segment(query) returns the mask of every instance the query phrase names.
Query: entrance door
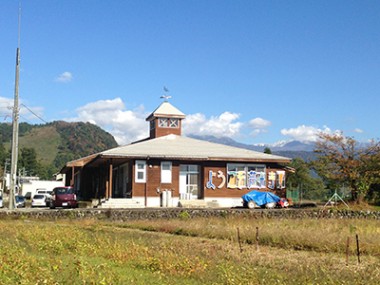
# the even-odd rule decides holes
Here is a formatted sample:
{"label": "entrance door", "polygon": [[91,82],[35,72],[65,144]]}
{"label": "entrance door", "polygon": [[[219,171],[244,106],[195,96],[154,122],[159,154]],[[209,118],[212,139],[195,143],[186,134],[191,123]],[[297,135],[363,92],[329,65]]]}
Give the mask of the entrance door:
{"label": "entrance door", "polygon": [[199,188],[200,190],[200,176],[199,171],[200,167],[197,165],[180,165],[180,177],[179,181],[180,187],[179,191],[180,195],[180,199],[183,200],[199,199],[200,193]]}
{"label": "entrance door", "polygon": [[116,168],[114,168],[113,173],[113,185],[112,198],[131,198],[132,196],[131,189],[129,181],[129,163],[126,163]]}

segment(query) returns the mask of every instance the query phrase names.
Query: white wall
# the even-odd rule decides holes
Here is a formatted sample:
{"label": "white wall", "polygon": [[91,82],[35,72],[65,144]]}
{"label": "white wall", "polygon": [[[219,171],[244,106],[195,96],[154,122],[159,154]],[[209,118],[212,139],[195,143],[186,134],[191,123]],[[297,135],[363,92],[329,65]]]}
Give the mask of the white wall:
{"label": "white wall", "polygon": [[64,186],[64,182],[62,181],[54,181],[36,180],[31,180],[27,182],[22,184],[22,192],[21,194],[25,196],[25,195],[27,192],[31,192],[32,197],[36,192],[37,189],[42,188],[46,189],[50,191],[54,189],[53,188],[57,187]]}
{"label": "white wall", "polygon": [[210,203],[215,202],[219,204],[219,206],[224,208],[224,207],[228,208],[233,207],[239,207],[243,206],[242,199],[243,198],[235,198],[217,197],[214,197],[210,198],[206,198],[204,199],[205,201]]}

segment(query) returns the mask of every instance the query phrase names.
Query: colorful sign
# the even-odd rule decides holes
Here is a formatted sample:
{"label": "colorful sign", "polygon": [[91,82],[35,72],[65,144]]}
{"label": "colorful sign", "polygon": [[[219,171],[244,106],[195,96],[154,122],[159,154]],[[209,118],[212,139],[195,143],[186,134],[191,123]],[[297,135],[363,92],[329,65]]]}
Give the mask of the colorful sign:
{"label": "colorful sign", "polygon": [[[266,185],[266,173],[263,171],[259,171],[251,170],[246,173],[246,172],[242,170],[236,171],[229,171],[228,174],[227,184],[227,188],[232,189],[240,189],[246,188],[250,189],[255,188],[263,188],[267,187],[272,190],[276,188],[281,189],[285,188],[285,171],[270,171],[268,174],[268,185]],[[215,190],[216,188],[220,189],[224,187],[226,183],[226,177],[223,172],[224,171],[219,170],[216,172],[209,170],[208,180],[206,183],[206,188]],[[220,182],[217,186],[214,184],[214,180]]]}

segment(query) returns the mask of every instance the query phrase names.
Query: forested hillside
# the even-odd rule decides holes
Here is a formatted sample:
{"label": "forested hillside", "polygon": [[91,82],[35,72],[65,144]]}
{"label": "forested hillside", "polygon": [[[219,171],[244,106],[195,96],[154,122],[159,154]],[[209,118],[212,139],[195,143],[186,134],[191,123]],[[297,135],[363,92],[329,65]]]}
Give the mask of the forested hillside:
{"label": "forested hillside", "polygon": [[[116,147],[117,144],[113,136],[97,126],[89,123],[78,122],[70,123],[62,121],[57,121],[42,125],[33,125],[26,123],[20,123],[19,128],[19,169],[25,170],[27,175],[36,175],[48,179],[63,167],[66,162],[72,160],[111,148]],[[12,125],[7,123],[0,123],[0,175],[2,175],[6,161],[10,162],[10,146],[12,138]]]}

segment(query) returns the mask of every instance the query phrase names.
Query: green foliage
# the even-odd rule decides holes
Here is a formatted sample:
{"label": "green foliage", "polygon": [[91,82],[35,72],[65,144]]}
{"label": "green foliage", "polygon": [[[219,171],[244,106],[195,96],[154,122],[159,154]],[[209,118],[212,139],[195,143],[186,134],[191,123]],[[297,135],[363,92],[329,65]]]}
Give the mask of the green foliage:
{"label": "green foliage", "polygon": [[375,183],[373,184],[372,184],[368,192],[367,191],[366,200],[370,203],[374,203],[372,204],[380,206],[380,183]]}
{"label": "green foliage", "polygon": [[6,123],[1,123],[0,126],[0,142],[3,143],[10,143],[8,142],[12,140],[12,132],[13,134],[12,128],[12,124]]}
{"label": "green foliage", "polygon": [[22,123],[19,123],[19,136],[23,136],[27,133],[31,131],[31,130],[36,127],[35,126],[24,122],[20,122]]}
{"label": "green foliage", "polygon": [[268,154],[272,154],[272,152],[270,148],[269,147],[265,147],[264,149],[264,153]]}
{"label": "green foliage", "polygon": [[[26,173],[36,175],[43,179],[51,179],[53,175],[57,172],[69,161],[118,146],[115,139],[108,133],[97,126],[87,123],[77,122],[79,123],[69,123],[60,121],[42,125],[31,125],[27,123],[20,123],[19,128],[19,169],[25,168]],[[12,125],[7,123],[2,123],[0,126],[1,133],[0,138],[0,168],[4,167],[5,158],[10,157],[10,142],[12,139]]]}
{"label": "green foliage", "polygon": [[31,148],[22,148],[21,151],[21,155],[19,159],[19,164],[18,164],[20,169],[37,170],[39,167],[37,160],[37,157],[35,149]]}
{"label": "green foliage", "polygon": [[187,220],[191,218],[191,217],[188,211],[183,211],[179,213],[178,217],[183,220]]}
{"label": "green foliage", "polygon": [[4,143],[0,143],[0,176],[4,176],[3,175],[4,164],[7,157],[7,153],[3,144]]}
{"label": "green foliage", "polygon": [[326,199],[327,193],[325,186],[321,178],[317,176],[312,174],[310,163],[305,162],[302,158],[296,158],[292,160],[289,166],[295,169],[295,173],[289,173],[287,177],[287,182],[288,190],[297,190],[302,191],[303,195],[303,199],[317,200],[321,200]]}

